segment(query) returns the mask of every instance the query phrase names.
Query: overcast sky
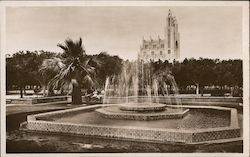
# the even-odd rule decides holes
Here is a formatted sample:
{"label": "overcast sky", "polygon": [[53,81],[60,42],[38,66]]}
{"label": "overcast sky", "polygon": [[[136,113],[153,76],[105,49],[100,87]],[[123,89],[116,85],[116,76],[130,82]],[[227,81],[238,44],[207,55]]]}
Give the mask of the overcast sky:
{"label": "overcast sky", "polygon": [[242,11],[240,7],[231,7],[227,6],[225,7],[8,7],[6,15],[6,41],[7,53],[14,53],[20,50],[45,50],[61,52],[60,48],[56,46],[59,43],[63,43],[67,36],[75,40],[82,36],[84,46],[88,54],[97,54],[102,51],[106,51],[110,54],[114,55],[118,55],[122,58],[129,59],[136,59],[143,36],[147,39],[150,36],[157,39],[157,36],[164,37],[164,27],[166,23],[166,17],[170,8],[177,19],[179,24],[180,40],[180,54],[181,58],[197,58],[201,57],[227,59],[242,59]]}

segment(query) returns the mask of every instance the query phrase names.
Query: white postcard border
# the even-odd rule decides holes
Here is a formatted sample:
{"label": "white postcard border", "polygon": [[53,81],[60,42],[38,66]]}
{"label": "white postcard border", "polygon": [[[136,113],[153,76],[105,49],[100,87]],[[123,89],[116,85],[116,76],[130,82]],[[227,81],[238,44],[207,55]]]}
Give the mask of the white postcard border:
{"label": "white postcard border", "polygon": [[[217,156],[224,157],[228,157],[249,156],[249,3],[246,1],[182,1],[2,1],[0,2],[1,32],[1,96],[1,156],[6,156],[10,157],[19,156],[25,157],[32,156],[59,156],[120,156],[129,156],[133,155],[140,156],[184,156],[188,157],[199,156],[209,156],[213,157]],[[243,18],[242,23],[243,58],[243,89],[244,93],[243,102],[244,106],[243,123],[244,128],[243,135],[244,139],[243,148],[243,153],[145,153],[147,154],[139,153],[114,153],[116,154],[108,153],[100,153],[96,154],[90,153],[74,153],[70,154],[56,153],[47,153],[43,154],[35,153],[30,154],[26,153],[10,154],[6,154],[6,113],[5,84],[6,80],[5,73],[5,42],[6,34],[5,19],[6,7],[21,7],[21,6],[25,7],[40,6],[38,7],[55,6],[172,6],[226,6],[237,6],[242,7]]]}

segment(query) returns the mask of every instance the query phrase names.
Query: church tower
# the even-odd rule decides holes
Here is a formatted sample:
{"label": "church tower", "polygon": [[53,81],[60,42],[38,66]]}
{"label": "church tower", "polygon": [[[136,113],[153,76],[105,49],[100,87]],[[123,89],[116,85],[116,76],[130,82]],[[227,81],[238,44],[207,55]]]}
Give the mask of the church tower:
{"label": "church tower", "polygon": [[140,47],[140,51],[138,55],[138,59],[141,60],[148,62],[149,61],[155,61],[160,60],[164,61],[167,60],[171,62],[174,60],[178,60],[180,57],[180,35],[178,29],[178,25],[177,20],[172,14],[170,9],[167,17],[166,20],[166,25],[164,29],[164,38],[166,39],[161,39],[159,35],[157,39],[153,39],[151,36],[149,40],[147,40],[143,38],[142,43]]}
{"label": "church tower", "polygon": [[179,48],[180,42],[180,35],[178,31],[178,25],[177,20],[172,14],[170,9],[168,15],[166,19],[165,36],[165,52],[167,56],[166,58],[169,60],[174,60],[172,59],[178,60],[180,57],[180,46]]}

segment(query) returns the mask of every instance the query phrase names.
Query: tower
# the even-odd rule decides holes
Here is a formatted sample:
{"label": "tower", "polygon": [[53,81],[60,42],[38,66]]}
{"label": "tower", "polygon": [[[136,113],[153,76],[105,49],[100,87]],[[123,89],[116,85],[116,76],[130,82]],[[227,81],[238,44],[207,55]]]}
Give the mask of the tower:
{"label": "tower", "polygon": [[180,58],[180,35],[178,31],[178,23],[176,18],[172,15],[171,11],[170,9],[168,15],[166,19],[165,36],[165,52],[168,60],[172,60],[174,59],[176,60]]}

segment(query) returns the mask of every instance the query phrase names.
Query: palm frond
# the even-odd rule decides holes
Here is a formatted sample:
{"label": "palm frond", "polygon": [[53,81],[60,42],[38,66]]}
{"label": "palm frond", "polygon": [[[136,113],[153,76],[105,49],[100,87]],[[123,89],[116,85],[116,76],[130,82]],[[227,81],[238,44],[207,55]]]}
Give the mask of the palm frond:
{"label": "palm frond", "polygon": [[76,41],[76,45],[79,47],[83,46],[82,45],[82,39],[81,37],[77,43]]}
{"label": "palm frond", "polygon": [[90,84],[92,86],[94,86],[95,83],[93,79],[88,75],[87,75],[83,78],[83,82]]}
{"label": "palm frond", "polygon": [[72,39],[68,38],[65,40],[65,44],[63,44],[65,45],[61,44],[56,45],[58,46],[63,49],[63,50],[66,55],[66,57],[71,56],[76,58],[77,57],[83,57],[81,56],[85,55],[85,50],[83,46],[82,45],[82,40],[80,37],[79,41],[75,41],[75,43]]}
{"label": "palm frond", "polygon": [[59,43],[59,44],[56,45],[61,48],[66,52],[68,52],[68,48],[64,46],[64,45]]}
{"label": "palm frond", "polygon": [[83,66],[87,66],[89,64],[90,58],[85,58],[87,59],[82,60],[82,64]]}
{"label": "palm frond", "polygon": [[64,87],[69,86],[70,82],[71,84],[71,79],[74,66],[73,68],[71,63],[69,66],[62,68],[58,74],[50,81],[48,85],[52,87],[54,89],[58,89],[58,87],[61,91]]}
{"label": "palm frond", "polygon": [[89,65],[93,67],[100,67],[102,64],[102,62],[95,57],[90,57],[92,58],[86,58],[82,60],[82,65],[86,66]]}
{"label": "palm frond", "polygon": [[59,72],[61,69],[65,67],[65,65],[60,58],[53,58],[51,59],[45,59],[42,63],[42,64],[39,68],[39,73],[43,74],[41,75],[43,76],[52,75]]}

